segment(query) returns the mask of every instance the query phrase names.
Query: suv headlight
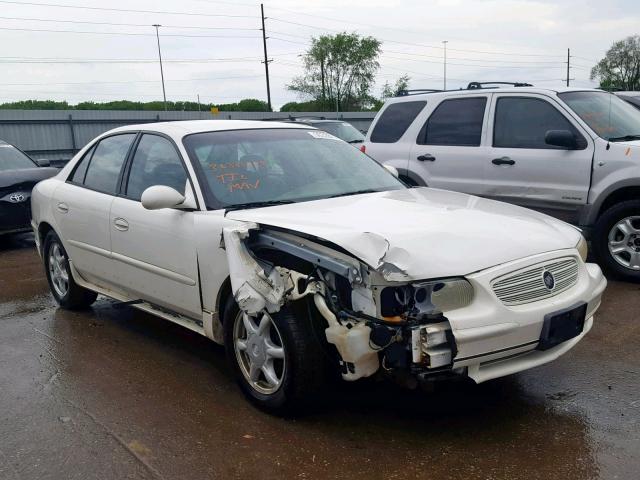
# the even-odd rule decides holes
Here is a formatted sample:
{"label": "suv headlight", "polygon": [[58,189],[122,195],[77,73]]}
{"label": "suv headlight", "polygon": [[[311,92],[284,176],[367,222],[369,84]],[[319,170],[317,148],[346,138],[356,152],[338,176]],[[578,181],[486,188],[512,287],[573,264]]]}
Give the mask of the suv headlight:
{"label": "suv headlight", "polygon": [[454,278],[416,283],[413,284],[415,305],[423,312],[434,310],[445,312],[465,307],[469,305],[473,300],[474,292],[472,285],[466,280],[462,278]]}
{"label": "suv headlight", "polygon": [[577,243],[576,248],[578,251],[580,256],[584,262],[586,262],[588,254],[588,244],[585,238],[581,234],[579,242]]}

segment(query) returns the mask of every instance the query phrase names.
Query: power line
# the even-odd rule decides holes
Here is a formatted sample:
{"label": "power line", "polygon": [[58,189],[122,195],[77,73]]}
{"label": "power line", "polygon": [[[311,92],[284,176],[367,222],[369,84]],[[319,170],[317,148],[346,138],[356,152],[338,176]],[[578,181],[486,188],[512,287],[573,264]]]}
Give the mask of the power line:
{"label": "power line", "polygon": [[32,2],[27,2],[11,0],[0,0],[0,3],[7,4],[12,4],[34,6],[39,6],[60,8],[79,9],[98,11],[104,11],[132,13],[158,14],[179,15],[185,16],[216,17],[239,18],[253,18],[255,19],[260,18],[254,15],[242,15],[220,14],[213,14],[201,12],[189,12],[173,11],[151,10],[127,9],[75,5]]}
{"label": "power line", "polygon": [[[0,86],[38,86],[61,85],[98,85],[121,84],[126,85],[138,83],[157,83],[157,80],[129,80],[127,81],[97,81],[75,82],[48,82],[26,83],[0,83]],[[211,81],[235,79],[262,78],[263,74],[256,74],[254,75],[244,75],[220,77],[197,78],[185,79],[167,79],[167,83],[188,82]]]}
{"label": "power line", "polygon": [[[73,24],[103,25],[108,26],[117,26],[140,27],[148,28],[149,24],[122,23],[85,21],[69,20],[47,19],[31,17],[14,17],[0,16],[0,19],[9,20],[31,21],[38,22],[60,23]],[[259,28],[227,27],[207,27],[197,26],[175,25],[165,25],[164,28],[187,29],[210,30],[232,30],[255,31],[259,31]]]}
{"label": "power line", "polygon": [[[143,37],[156,36],[152,34],[127,32],[110,32],[88,31],[64,30],[38,29],[4,27],[0,27],[0,30],[36,32],[53,33],[61,33],[82,34],[99,35],[122,36],[136,36]],[[164,37],[200,38],[261,38],[257,35],[250,36],[248,35],[199,35],[177,34],[165,34]]]}

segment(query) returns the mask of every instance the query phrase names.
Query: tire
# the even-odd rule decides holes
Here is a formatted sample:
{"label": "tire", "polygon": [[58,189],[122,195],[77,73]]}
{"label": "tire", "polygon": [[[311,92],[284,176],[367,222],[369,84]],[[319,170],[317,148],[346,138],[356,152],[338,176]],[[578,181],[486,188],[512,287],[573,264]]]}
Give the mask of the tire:
{"label": "tire", "polygon": [[[246,341],[244,353],[236,344],[236,340],[243,337],[247,331],[243,317],[234,299],[230,298],[226,303],[223,321],[226,354],[234,372],[237,382],[245,396],[257,407],[270,413],[281,414],[297,412],[310,404],[315,395],[321,392],[327,378],[327,364],[325,355],[313,332],[311,323],[301,308],[294,313],[291,307],[285,306],[278,312],[270,315],[268,339],[272,345],[283,349],[283,359],[274,358],[272,366],[277,378],[281,379],[277,386],[270,386],[265,374],[260,372],[256,385],[251,382],[247,365],[249,358],[248,348],[260,349],[258,341]],[[257,317],[250,319],[254,327],[258,325]],[[257,352],[257,357],[260,361],[261,352]]]}
{"label": "tire", "polygon": [[69,257],[58,236],[51,230],[46,236],[43,245],[43,256],[46,275],[52,295],[58,304],[65,309],[74,310],[87,308],[94,303],[97,297],[97,293],[86,289],[76,284],[72,276],[69,265]]}
{"label": "tire", "polygon": [[[628,281],[640,282],[640,200],[632,200],[619,203],[606,210],[597,221],[594,231],[593,242],[594,252],[603,270],[611,276]],[[618,247],[625,249],[616,255],[610,249],[610,241],[616,242]],[[627,230],[626,235],[619,227],[624,221],[627,226],[623,229]]]}

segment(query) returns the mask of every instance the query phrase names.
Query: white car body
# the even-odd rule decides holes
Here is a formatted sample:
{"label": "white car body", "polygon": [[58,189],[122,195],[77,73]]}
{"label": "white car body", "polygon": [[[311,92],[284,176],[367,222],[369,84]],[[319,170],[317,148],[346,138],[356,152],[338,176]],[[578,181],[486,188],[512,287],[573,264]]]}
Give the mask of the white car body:
{"label": "white car body", "polygon": [[[133,306],[180,324],[219,343],[223,343],[220,304],[232,292],[242,311],[251,313],[276,312],[294,297],[314,295],[317,307],[331,326],[335,319],[323,306],[317,290],[296,288],[295,281],[299,274],[279,267],[277,278],[263,270],[249,254],[244,238],[256,231],[283,243],[283,249],[317,256],[317,261],[349,266],[353,309],[373,317],[381,317],[376,290],[384,287],[444,278],[465,278],[473,288],[472,297],[466,306],[443,312],[446,319],[437,325],[420,325],[411,341],[413,359],[418,365],[431,355],[431,362],[480,382],[547,363],[573,347],[590,329],[606,283],[598,265],[585,263],[578,248],[583,238],[576,228],[547,216],[515,206],[463,194],[427,188],[404,189],[226,212],[206,210],[203,189],[182,138],[198,132],[267,129],[309,129],[291,124],[236,121],[194,121],[121,127],[96,139],[123,132],[155,132],[172,140],[184,162],[190,182],[184,197],[190,208],[146,209],[141,202],[93,191],[67,181],[75,166],[96,141],[82,149],[56,177],[39,183],[33,191],[33,228],[40,253],[46,232],[54,230],[68,253],[72,278],[82,287],[124,302],[136,302]],[[539,272],[555,269],[559,261],[568,268],[557,280],[572,275],[568,285],[508,306],[496,296],[495,282],[513,275],[532,270],[537,289],[541,280]],[[545,350],[537,349],[545,316],[582,303],[586,305],[584,328],[577,336]],[[342,375],[348,381],[373,374],[378,368],[377,353],[358,356],[338,328],[326,337],[338,346],[343,358],[353,356],[356,370]],[[425,339],[447,330],[453,335],[454,348],[444,344],[434,350]]]}

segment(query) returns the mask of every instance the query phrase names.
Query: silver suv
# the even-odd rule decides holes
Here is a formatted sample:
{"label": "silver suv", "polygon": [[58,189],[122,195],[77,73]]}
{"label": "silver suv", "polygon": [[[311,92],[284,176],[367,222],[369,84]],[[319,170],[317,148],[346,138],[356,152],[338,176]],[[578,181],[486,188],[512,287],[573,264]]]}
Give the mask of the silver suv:
{"label": "silver suv", "polygon": [[473,83],[466,89],[453,91],[408,91],[387,101],[374,120],[361,149],[379,162],[396,168],[406,183],[458,191],[508,202],[538,210],[581,227],[591,240],[593,250],[602,267],[613,275],[630,280],[640,280],[640,111],[614,95],[600,90],[568,88],[537,88],[524,84],[502,87]]}

